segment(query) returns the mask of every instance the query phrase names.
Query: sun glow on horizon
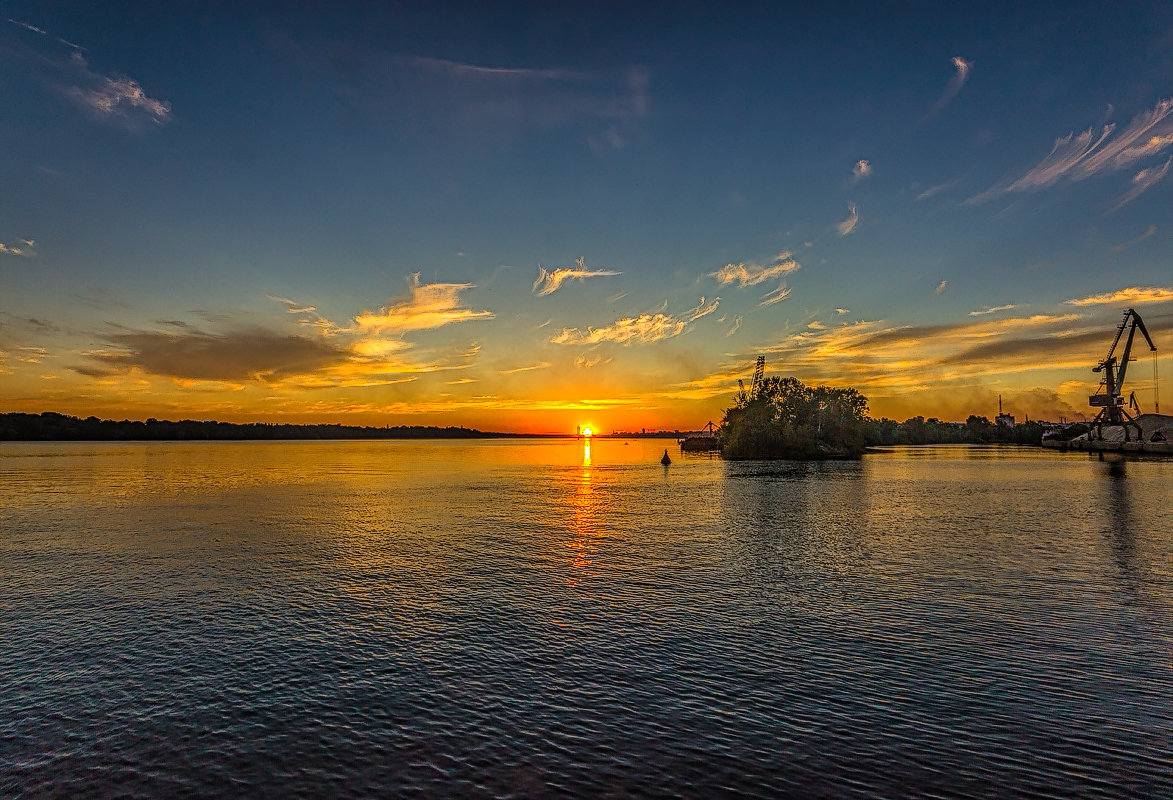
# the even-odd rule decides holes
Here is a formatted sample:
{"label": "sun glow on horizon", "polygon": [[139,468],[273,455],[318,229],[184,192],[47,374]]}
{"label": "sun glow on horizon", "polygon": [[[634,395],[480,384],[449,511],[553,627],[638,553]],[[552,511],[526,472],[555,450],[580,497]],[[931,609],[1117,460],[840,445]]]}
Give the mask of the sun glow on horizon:
{"label": "sun glow on horizon", "polygon": [[590,437],[594,434],[590,427],[582,427],[581,432],[582,436],[586,437]]}

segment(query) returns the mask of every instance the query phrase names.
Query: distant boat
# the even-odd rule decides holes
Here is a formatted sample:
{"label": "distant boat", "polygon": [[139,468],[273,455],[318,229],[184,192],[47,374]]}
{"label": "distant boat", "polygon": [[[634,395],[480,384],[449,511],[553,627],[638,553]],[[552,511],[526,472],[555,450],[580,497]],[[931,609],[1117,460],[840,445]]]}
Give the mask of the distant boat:
{"label": "distant boat", "polygon": [[665,449],[662,457],[659,462],[665,466],[669,466],[672,462],[667,449]]}

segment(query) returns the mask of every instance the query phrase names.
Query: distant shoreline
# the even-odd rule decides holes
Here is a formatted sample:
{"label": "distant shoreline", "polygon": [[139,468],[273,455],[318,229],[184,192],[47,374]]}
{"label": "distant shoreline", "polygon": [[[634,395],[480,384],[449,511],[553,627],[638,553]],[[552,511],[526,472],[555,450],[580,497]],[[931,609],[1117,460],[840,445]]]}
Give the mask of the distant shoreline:
{"label": "distant shoreline", "polygon": [[193,420],[101,420],[96,417],[80,418],[52,412],[37,414],[13,412],[0,414],[0,441],[215,441],[374,440],[456,440],[534,438],[573,438],[573,434],[529,434],[484,431],[458,426],[352,426],[337,424],[236,423]]}

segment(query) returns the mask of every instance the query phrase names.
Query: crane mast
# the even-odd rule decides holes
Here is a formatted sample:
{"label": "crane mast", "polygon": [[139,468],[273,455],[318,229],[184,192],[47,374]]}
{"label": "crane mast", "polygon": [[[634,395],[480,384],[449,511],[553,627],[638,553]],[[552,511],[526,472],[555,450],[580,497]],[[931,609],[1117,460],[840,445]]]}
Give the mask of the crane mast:
{"label": "crane mast", "polygon": [[756,396],[764,381],[765,356],[760,354],[757,358],[751,385],[751,395]]}
{"label": "crane mast", "polygon": [[[1102,424],[1119,425],[1124,427],[1125,441],[1129,439],[1128,429],[1130,425],[1140,434],[1141,428],[1126,411],[1123,388],[1136,331],[1140,330],[1151,351],[1156,351],[1156,347],[1140,316],[1133,308],[1129,308],[1124,314],[1105,358],[1093,368],[1094,373],[1105,373],[1098,391],[1089,397],[1089,405],[1101,409],[1092,423],[1097,433],[1097,437],[1102,439]],[[1116,348],[1122,339],[1126,328],[1128,332],[1123,351],[1119,359],[1115,355]],[[1135,410],[1136,406],[1134,397],[1131,402]]]}
{"label": "crane mast", "polygon": [[756,360],[755,368],[749,389],[747,390],[743,379],[738,379],[738,385],[739,387],[738,396],[743,403],[756,397],[759,390],[764,383],[765,356],[759,355]]}

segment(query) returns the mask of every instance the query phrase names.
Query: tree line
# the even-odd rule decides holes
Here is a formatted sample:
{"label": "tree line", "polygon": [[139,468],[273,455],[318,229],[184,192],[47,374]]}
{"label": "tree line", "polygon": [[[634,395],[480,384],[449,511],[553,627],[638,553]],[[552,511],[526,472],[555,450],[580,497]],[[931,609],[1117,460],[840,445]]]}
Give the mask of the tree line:
{"label": "tree line", "polygon": [[190,420],[174,421],[151,419],[144,421],[120,420],[104,420],[91,416],[84,419],[52,412],[38,414],[18,413],[0,414],[0,440],[27,441],[77,440],[86,441],[185,440],[288,440],[365,439],[463,439],[508,437],[512,434],[484,432],[462,427],[408,426],[378,427],[331,424],[274,424],[262,423],[240,424],[223,422]]}

